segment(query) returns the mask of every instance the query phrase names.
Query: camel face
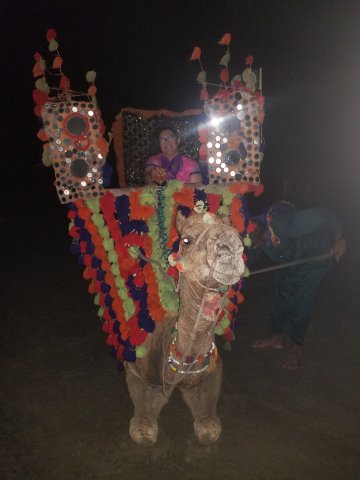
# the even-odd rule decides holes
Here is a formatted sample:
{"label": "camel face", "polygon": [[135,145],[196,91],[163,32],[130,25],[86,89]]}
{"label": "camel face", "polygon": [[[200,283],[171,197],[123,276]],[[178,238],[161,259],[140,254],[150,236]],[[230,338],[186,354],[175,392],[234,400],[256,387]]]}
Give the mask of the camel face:
{"label": "camel face", "polygon": [[230,285],[239,281],[245,269],[244,261],[242,257],[243,251],[243,247],[240,237],[239,232],[225,223],[220,217],[209,213],[192,215],[186,219],[179,211],[177,218],[177,227],[181,236],[179,252],[181,257],[189,267],[189,271],[184,273],[191,280],[191,276],[195,276],[200,283],[213,287],[219,284]]}

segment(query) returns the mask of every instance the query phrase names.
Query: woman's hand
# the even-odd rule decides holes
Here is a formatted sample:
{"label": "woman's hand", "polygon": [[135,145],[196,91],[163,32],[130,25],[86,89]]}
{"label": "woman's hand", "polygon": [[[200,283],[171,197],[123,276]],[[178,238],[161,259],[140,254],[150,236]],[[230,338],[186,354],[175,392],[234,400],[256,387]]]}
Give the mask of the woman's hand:
{"label": "woman's hand", "polygon": [[160,167],[154,167],[151,171],[151,175],[152,181],[158,184],[159,185],[161,185],[166,182],[167,178],[167,172],[164,168]]}

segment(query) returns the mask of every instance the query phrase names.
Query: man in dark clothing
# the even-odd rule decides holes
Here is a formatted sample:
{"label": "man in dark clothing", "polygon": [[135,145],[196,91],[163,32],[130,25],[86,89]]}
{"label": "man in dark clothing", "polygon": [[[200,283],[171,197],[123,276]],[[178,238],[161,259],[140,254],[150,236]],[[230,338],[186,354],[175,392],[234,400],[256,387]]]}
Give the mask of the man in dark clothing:
{"label": "man in dark clothing", "polygon": [[331,268],[332,256],[338,259],[345,252],[346,244],[341,235],[339,223],[333,213],[323,208],[314,208],[297,211],[294,205],[288,202],[282,201],[275,203],[265,215],[253,219],[255,229],[251,236],[253,242],[249,254],[250,269],[254,258],[254,253],[264,251],[271,260],[277,263],[285,263],[329,253],[329,257],[322,259],[284,268],[280,272],[279,279],[276,289],[269,322],[272,335],[269,339],[255,341],[252,347],[260,349],[269,348],[282,349],[284,345],[284,334],[286,329],[293,344],[288,357],[283,366],[289,369],[296,369],[299,365],[301,349],[309,323],[311,310],[316,292],[326,272]]}

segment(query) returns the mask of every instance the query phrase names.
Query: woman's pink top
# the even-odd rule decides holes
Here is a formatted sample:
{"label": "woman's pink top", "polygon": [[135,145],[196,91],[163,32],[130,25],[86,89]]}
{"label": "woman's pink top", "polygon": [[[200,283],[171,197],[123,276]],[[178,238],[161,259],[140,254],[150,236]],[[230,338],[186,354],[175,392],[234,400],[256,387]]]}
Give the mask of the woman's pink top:
{"label": "woman's pink top", "polygon": [[146,167],[151,167],[151,166],[164,168],[167,172],[167,180],[176,179],[181,181],[185,183],[190,183],[190,176],[194,174],[201,174],[199,167],[196,161],[188,157],[179,155],[175,156],[170,162],[164,154],[159,154],[149,158],[146,163]]}

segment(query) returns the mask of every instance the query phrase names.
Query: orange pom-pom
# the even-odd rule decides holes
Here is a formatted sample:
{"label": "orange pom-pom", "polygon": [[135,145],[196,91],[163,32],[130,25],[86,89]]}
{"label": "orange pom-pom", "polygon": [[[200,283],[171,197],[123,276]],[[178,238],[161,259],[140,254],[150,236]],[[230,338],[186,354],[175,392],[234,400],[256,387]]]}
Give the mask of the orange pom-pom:
{"label": "orange pom-pom", "polygon": [[107,141],[103,138],[102,137],[97,140],[96,144],[100,151],[102,156],[105,157],[107,156],[109,149],[109,145]]}
{"label": "orange pom-pom", "polygon": [[192,54],[190,58],[191,62],[193,60],[199,60],[201,56],[201,51],[200,47],[194,47]]}
{"label": "orange pom-pom", "polygon": [[60,69],[62,65],[63,61],[63,60],[60,56],[56,56],[54,59],[52,66],[52,68],[56,69]]}
{"label": "orange pom-pom", "polygon": [[91,85],[88,89],[88,94],[91,95],[96,95],[97,91],[97,87],[95,85]]}
{"label": "orange pom-pom", "polygon": [[229,33],[225,33],[222,38],[218,41],[218,44],[223,45],[230,45],[231,39],[231,34]]}
{"label": "orange pom-pom", "polygon": [[46,142],[48,137],[47,136],[46,131],[45,133],[44,129],[40,129],[37,134],[37,139],[38,137],[41,141]]}
{"label": "orange pom-pom", "polygon": [[45,67],[44,62],[38,61],[40,62],[35,63],[35,64],[32,71],[33,73],[33,77],[36,78],[40,76],[43,76],[45,71]]}

